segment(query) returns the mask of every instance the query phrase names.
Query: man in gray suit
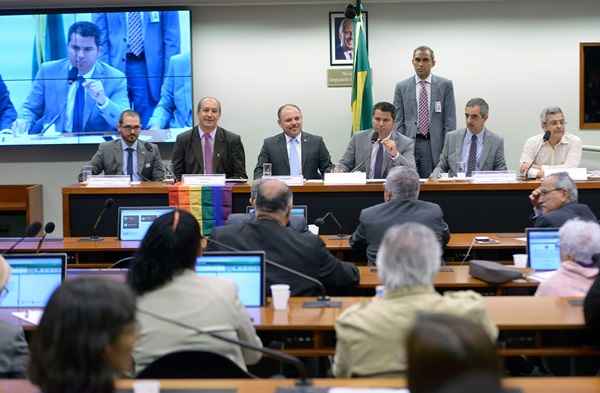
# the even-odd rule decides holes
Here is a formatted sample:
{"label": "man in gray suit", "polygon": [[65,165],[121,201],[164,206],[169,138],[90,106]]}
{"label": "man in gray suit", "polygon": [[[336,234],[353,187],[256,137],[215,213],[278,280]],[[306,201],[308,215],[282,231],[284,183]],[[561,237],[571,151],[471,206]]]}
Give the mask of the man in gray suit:
{"label": "man in gray suit", "polygon": [[451,177],[456,176],[458,163],[463,163],[466,176],[471,176],[473,171],[498,171],[507,169],[504,154],[504,145],[503,138],[484,127],[489,115],[489,106],[483,98],[472,98],[466,103],[465,114],[467,128],[455,130],[447,134],[439,162],[431,176],[436,179],[443,172],[448,172]]}
{"label": "man in gray suit", "polygon": [[336,170],[343,172],[354,171],[365,171],[368,178],[385,178],[391,168],[399,166],[406,166],[414,169],[415,165],[413,140],[393,130],[394,126],[395,107],[391,103],[385,102],[380,102],[374,105],[372,119],[373,129],[360,132],[353,136]]}
{"label": "man in gray suit", "polygon": [[433,50],[425,45],[414,49],[412,63],[417,74],[396,84],[394,95],[394,104],[396,108],[396,130],[415,140],[415,156],[417,169],[420,177],[425,178],[429,177],[438,162],[446,133],[456,129],[456,108],[452,81],[431,74],[431,69],[436,65]]}
{"label": "man in gray suit", "polygon": [[255,180],[263,176],[263,163],[272,163],[272,176],[302,176],[306,179],[320,179],[330,170],[331,162],[330,155],[322,137],[303,131],[303,120],[302,113],[299,107],[293,104],[285,104],[278,109],[278,123],[283,132],[270,138],[265,138],[254,173]]}
{"label": "man in gray suit", "polygon": [[[121,138],[113,141],[105,142],[101,144],[89,163],[92,167],[92,174],[97,175],[103,172],[107,175],[129,175],[133,181],[162,181],[164,177],[164,171],[158,146],[148,142],[138,141],[141,125],[140,115],[132,110],[126,110],[121,113],[118,126]],[[79,174],[80,181],[83,174]]]}
{"label": "man in gray suit", "polygon": [[440,241],[440,245],[445,245],[449,239],[449,229],[443,217],[443,212],[438,204],[418,200],[420,187],[419,176],[414,169],[406,167],[393,168],[386,178],[384,194],[385,202],[362,210],[360,214],[359,223],[349,242],[353,250],[360,252],[366,251],[368,261],[373,262],[376,258],[379,246],[387,230],[392,226],[410,222],[414,222],[422,224],[434,231]]}

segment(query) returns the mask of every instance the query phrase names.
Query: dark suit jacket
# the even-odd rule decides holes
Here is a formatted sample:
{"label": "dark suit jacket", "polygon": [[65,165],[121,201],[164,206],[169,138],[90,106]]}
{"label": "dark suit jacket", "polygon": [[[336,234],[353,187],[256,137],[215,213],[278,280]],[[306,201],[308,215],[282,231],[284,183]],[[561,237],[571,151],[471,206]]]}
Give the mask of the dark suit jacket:
{"label": "dark suit jacket", "polygon": [[0,130],[6,129],[10,128],[17,116],[16,111],[10,99],[9,92],[6,85],[0,75]]}
{"label": "dark suit jacket", "polygon": [[0,321],[0,378],[24,378],[28,359],[28,345],[24,336],[23,329]]}
{"label": "dark suit jacket", "polygon": [[[584,314],[586,325],[594,331],[597,332],[600,327],[600,276],[598,276],[590,288],[585,298],[584,305]],[[597,344],[600,341],[597,334],[595,334]]]}
{"label": "dark suit jacket", "polygon": [[543,227],[560,228],[567,220],[574,218],[579,218],[585,221],[592,221],[597,222],[597,219],[594,214],[587,205],[579,203],[569,203],[546,214],[533,217],[533,223],[535,227]]}
{"label": "dark suit jacket", "polygon": [[[331,166],[331,159],[322,137],[302,131],[301,159],[302,163],[302,174],[305,179],[321,179]],[[254,173],[254,179],[262,177],[263,167],[263,163],[272,163],[272,176],[290,176],[290,169],[285,134],[283,133],[265,139],[262,147]]]}
{"label": "dark suit jacket", "polygon": [[[255,220],[256,218],[254,213],[234,213],[229,215],[225,225],[240,224]],[[295,230],[299,232],[305,232],[308,230],[307,226],[306,221],[304,217],[298,216],[289,216],[288,227]]]}
{"label": "dark suit jacket", "polygon": [[[340,261],[329,252],[320,238],[309,232],[300,233],[288,227],[281,226],[278,222],[267,219],[260,219],[241,224],[218,227],[212,232],[212,238],[231,247],[244,251],[257,250],[264,250],[268,259],[285,266],[296,270],[321,281],[328,290],[353,286],[359,283],[359,274],[357,269],[353,264]],[[291,296],[310,296],[320,294],[319,287],[314,283],[273,266],[267,266],[267,286],[274,284],[290,284]],[[222,250],[209,240],[208,251]]]}
{"label": "dark suit jacket", "polygon": [[[247,178],[245,166],[245,155],[244,148],[239,135],[218,127],[215,136],[213,155],[213,170],[219,174],[225,174],[227,178]],[[197,126],[191,130],[184,132],[177,136],[172,157],[172,164],[174,174],[179,181],[183,174],[204,174],[203,152],[201,140]]]}
{"label": "dark suit jacket", "polygon": [[392,200],[362,210],[359,219],[359,224],[357,228],[350,239],[350,243],[353,249],[363,253],[366,248],[367,257],[368,261],[375,261],[380,242],[381,242],[387,229],[393,226],[409,222],[415,222],[420,223],[428,227],[434,231],[438,237],[442,246],[448,242],[449,236],[449,231],[448,226],[443,218],[443,213],[439,205],[429,202],[418,200],[412,200],[392,199]]}

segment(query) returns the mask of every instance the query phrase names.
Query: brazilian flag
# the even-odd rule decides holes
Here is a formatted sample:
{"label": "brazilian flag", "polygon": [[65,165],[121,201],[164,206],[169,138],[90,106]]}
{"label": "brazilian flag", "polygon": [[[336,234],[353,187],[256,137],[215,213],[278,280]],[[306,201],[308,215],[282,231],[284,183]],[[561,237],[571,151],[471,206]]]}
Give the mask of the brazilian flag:
{"label": "brazilian flag", "polygon": [[352,116],[352,134],[372,127],[372,117],[371,112],[373,104],[372,85],[372,72],[369,61],[363,11],[361,1],[357,0],[356,10],[357,14],[353,21],[354,32],[353,73],[352,98],[351,104]]}
{"label": "brazilian flag", "polygon": [[37,73],[40,64],[47,61],[60,59],[67,56],[66,42],[64,29],[63,18],[62,14],[49,14],[47,15],[37,15],[33,16],[35,20],[35,27],[32,63],[32,79],[34,79]]}

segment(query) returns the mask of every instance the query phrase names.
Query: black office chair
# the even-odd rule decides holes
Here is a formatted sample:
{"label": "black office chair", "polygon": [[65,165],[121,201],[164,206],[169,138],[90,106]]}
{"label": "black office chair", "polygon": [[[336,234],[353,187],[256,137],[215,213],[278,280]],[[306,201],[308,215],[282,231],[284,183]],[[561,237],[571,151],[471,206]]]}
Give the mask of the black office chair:
{"label": "black office chair", "polygon": [[202,379],[217,378],[240,379],[247,379],[254,378],[254,376],[243,370],[233,361],[223,356],[211,352],[201,351],[179,351],[164,355],[151,363],[137,375],[136,379]]}

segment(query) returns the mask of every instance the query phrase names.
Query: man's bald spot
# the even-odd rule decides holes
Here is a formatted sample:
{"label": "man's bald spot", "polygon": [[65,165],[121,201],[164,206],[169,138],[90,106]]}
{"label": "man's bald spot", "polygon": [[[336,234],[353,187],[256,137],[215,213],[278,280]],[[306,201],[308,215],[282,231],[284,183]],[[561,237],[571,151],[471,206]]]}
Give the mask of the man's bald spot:
{"label": "man's bald spot", "polygon": [[280,180],[276,179],[264,179],[259,186],[259,189],[265,198],[271,200],[289,191],[289,187],[285,183]]}
{"label": "man's bald spot", "polygon": [[277,179],[263,178],[258,188],[255,204],[257,211],[271,213],[286,214],[290,208],[292,197],[289,187],[283,182]]}

